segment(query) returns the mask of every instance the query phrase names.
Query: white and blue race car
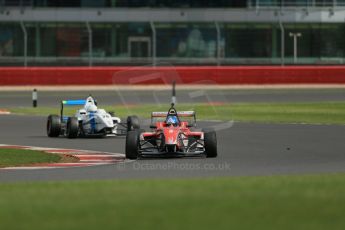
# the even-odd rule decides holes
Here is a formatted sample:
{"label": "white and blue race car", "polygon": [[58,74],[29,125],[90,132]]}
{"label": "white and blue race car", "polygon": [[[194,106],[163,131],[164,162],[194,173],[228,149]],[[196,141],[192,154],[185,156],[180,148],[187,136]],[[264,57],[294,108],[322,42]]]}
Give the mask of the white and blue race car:
{"label": "white and blue race car", "polygon": [[[124,136],[129,131],[136,129],[140,129],[139,120],[137,116],[127,116],[127,123],[122,123],[120,118],[114,116],[103,109],[99,109],[95,100],[90,96],[85,100],[65,100],[61,102],[61,108],[60,115],[49,115],[47,121],[47,133],[48,137],[57,137],[61,135],[71,138],[94,136]],[[84,107],[77,110],[75,115],[70,117],[68,116],[64,116],[64,106],[77,106],[79,105],[84,105]]]}

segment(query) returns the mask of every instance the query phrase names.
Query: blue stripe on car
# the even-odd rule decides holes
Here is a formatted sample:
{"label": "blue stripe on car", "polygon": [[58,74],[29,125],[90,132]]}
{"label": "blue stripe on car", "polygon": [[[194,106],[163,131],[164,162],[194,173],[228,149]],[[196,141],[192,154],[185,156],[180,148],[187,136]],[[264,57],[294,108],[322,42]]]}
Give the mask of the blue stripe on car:
{"label": "blue stripe on car", "polygon": [[86,102],[86,100],[63,100],[62,103],[64,105],[69,105],[73,106],[78,105],[84,105]]}
{"label": "blue stripe on car", "polygon": [[90,112],[89,114],[90,118],[91,132],[94,133],[95,133],[96,127],[96,120],[95,122],[94,112]]}

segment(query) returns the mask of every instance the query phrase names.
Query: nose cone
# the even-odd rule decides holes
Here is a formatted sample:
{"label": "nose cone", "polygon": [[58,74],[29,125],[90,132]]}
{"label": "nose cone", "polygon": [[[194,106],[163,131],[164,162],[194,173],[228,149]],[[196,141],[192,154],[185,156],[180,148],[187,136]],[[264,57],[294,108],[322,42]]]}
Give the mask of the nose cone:
{"label": "nose cone", "polygon": [[165,144],[170,145],[175,145],[177,144],[178,134],[179,134],[179,130],[174,128],[166,128],[168,129],[164,129],[165,143]]}
{"label": "nose cone", "polygon": [[114,127],[114,125],[113,121],[110,116],[104,115],[105,114],[100,114],[99,116],[98,114],[99,123],[101,123],[105,126],[111,128],[109,127]]}

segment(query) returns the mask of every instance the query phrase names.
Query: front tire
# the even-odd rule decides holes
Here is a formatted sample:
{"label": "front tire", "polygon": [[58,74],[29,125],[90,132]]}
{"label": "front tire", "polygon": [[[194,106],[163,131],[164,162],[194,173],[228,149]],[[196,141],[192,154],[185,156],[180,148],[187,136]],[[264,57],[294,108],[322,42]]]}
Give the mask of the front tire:
{"label": "front tire", "polygon": [[216,132],[212,130],[206,130],[208,131],[204,131],[204,145],[205,149],[206,157],[211,158],[213,158],[217,157],[217,141]]}
{"label": "front tire", "polygon": [[74,117],[70,117],[67,122],[66,133],[66,135],[67,137],[72,139],[73,138],[77,138],[79,131],[79,124],[78,119]]}
{"label": "front tire", "polygon": [[132,131],[138,129],[140,129],[140,124],[139,119],[138,117],[134,115],[135,116],[128,116],[127,121],[127,131]]}
{"label": "front tire", "polygon": [[58,137],[60,135],[61,131],[61,120],[60,116],[56,115],[49,115],[47,121],[47,128],[46,126],[47,132],[47,136],[50,137]]}
{"label": "front tire", "polygon": [[127,133],[126,140],[126,148],[125,150],[126,158],[131,159],[133,160],[138,158],[139,154],[139,141],[140,143],[139,137],[140,133],[136,130],[132,131],[128,131]]}

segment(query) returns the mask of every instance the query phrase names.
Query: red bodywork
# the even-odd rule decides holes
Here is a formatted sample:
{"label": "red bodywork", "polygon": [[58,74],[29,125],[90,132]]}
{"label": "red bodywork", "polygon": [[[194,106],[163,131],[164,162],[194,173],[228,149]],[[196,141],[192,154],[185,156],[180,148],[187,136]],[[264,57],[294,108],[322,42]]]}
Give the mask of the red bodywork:
{"label": "red bodywork", "polygon": [[156,122],[155,125],[156,126],[153,131],[154,132],[146,132],[142,133],[141,140],[145,140],[149,138],[158,140],[163,141],[164,145],[167,146],[176,146],[175,151],[181,151],[182,149],[185,145],[184,141],[188,141],[188,137],[194,137],[198,139],[203,139],[203,132],[193,132],[189,129],[188,124],[188,122],[182,122],[177,126],[169,125],[165,122]]}

